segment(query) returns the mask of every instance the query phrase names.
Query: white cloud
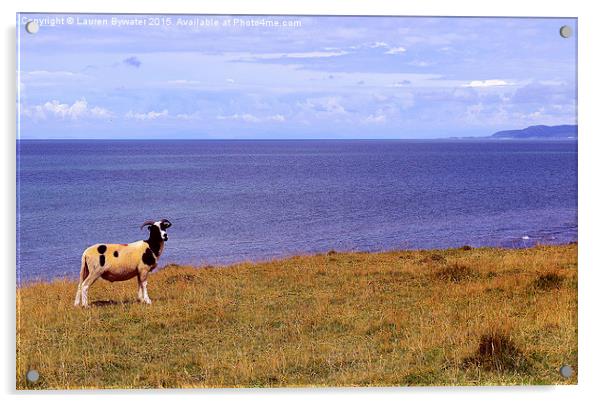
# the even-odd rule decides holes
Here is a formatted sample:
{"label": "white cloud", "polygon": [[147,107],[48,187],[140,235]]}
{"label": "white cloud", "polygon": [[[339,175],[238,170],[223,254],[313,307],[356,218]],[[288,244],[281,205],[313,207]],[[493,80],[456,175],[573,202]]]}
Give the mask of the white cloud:
{"label": "white cloud", "polygon": [[285,117],[284,116],[280,114],[277,114],[270,117],[269,116],[269,120],[281,122],[285,121]]}
{"label": "white cloud", "polygon": [[467,84],[463,85],[465,87],[481,87],[502,86],[511,85],[511,84],[503,80],[497,79],[490,79],[488,80],[474,80]]}
{"label": "white cloud", "polygon": [[235,80],[231,78],[227,78],[226,81],[227,83],[232,84],[236,81]]}
{"label": "white cloud", "polygon": [[91,116],[101,118],[107,118],[112,116],[113,114],[109,111],[107,109],[96,106],[89,109],[89,111]]}
{"label": "white cloud", "polygon": [[285,121],[285,117],[283,115],[279,114],[263,117],[259,117],[249,113],[239,114],[237,113],[232,115],[221,115],[217,116],[217,120],[227,120],[242,121],[250,123],[271,122],[281,122]]}
{"label": "white cloud", "polygon": [[348,52],[340,50],[338,51],[317,51],[309,52],[287,53],[282,57],[295,58],[321,58],[336,57],[348,54]]}
{"label": "white cloud", "polygon": [[196,80],[187,80],[182,79],[178,80],[170,80],[167,82],[168,84],[177,85],[196,85],[201,84],[201,82]]}
{"label": "white cloud", "polygon": [[302,109],[309,110],[330,115],[341,115],[347,113],[346,109],[342,106],[338,97],[324,97],[320,98],[314,98],[308,99],[301,103],[298,103],[298,106]]}
{"label": "white cloud", "polygon": [[255,60],[262,59],[270,60],[271,59],[294,58],[325,58],[342,56],[348,54],[349,52],[342,50],[332,50],[328,51],[315,51],[301,52],[279,53],[251,54],[243,54],[239,56],[245,59]]}
{"label": "white cloud", "polygon": [[185,113],[181,113],[176,115],[176,118],[182,120],[191,120],[198,119],[201,117],[199,113],[197,112],[190,114]]}
{"label": "white cloud", "polygon": [[170,114],[169,113],[167,109],[165,109],[159,112],[154,111],[150,111],[146,113],[135,113],[132,111],[127,112],[125,116],[126,118],[140,120],[154,120],[160,118],[166,117]]}
{"label": "white cloud", "polygon": [[537,109],[537,110],[530,113],[526,116],[530,119],[534,119],[537,120],[542,118],[543,115],[544,117],[545,112],[545,108],[543,107],[541,107]]}
{"label": "white cloud", "polygon": [[385,53],[386,54],[400,54],[406,52],[406,49],[403,47],[391,47],[393,48],[389,48]]}
{"label": "white cloud", "polygon": [[382,47],[389,48],[389,45],[385,42],[375,42],[368,45],[371,48],[377,48]]}
{"label": "white cloud", "polygon": [[252,123],[260,122],[260,119],[254,115],[247,113],[243,113],[245,114],[240,114],[226,115],[228,116],[221,115],[217,116],[218,121],[219,120],[239,120],[247,122],[254,122]]}
{"label": "white cloud", "polygon": [[377,113],[378,114],[372,114],[365,118],[364,121],[366,123],[385,123],[387,119],[385,115]]}
{"label": "white cloud", "polygon": [[72,77],[77,75],[81,75],[81,74],[68,71],[54,71],[38,70],[34,70],[36,71],[22,72],[21,77],[24,78],[43,78],[45,79],[59,77]]}
{"label": "white cloud", "polygon": [[63,119],[69,119],[76,120],[82,118],[108,118],[113,116],[112,112],[104,108],[98,106],[90,107],[84,97],[70,105],[56,100],[49,101],[43,104],[31,106],[24,105],[21,109],[21,114],[26,117],[37,119],[46,119],[49,117],[55,117]]}
{"label": "white cloud", "polygon": [[366,44],[356,47],[357,48],[365,47],[373,49],[382,48],[386,49],[387,50],[383,53],[386,54],[401,54],[406,52],[407,50],[405,47],[401,46],[393,46],[385,42],[381,41],[376,41],[378,42],[374,42]]}

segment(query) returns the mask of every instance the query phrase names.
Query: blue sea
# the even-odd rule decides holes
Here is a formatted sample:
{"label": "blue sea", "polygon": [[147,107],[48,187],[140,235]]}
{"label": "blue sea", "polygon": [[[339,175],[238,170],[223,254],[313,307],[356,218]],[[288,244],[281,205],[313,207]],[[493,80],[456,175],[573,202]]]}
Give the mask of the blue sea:
{"label": "blue sea", "polygon": [[126,243],[145,238],[148,232],[139,228],[144,220],[167,218],[173,223],[160,264],[216,265],[244,261],[258,261],[300,254],[312,254],[330,250],[369,251],[458,247],[464,245],[513,247],[565,243],[577,240],[577,141],[412,140],[194,141],[44,141],[22,140],[17,142],[17,246],[18,282],[78,276],[81,252],[93,243]]}

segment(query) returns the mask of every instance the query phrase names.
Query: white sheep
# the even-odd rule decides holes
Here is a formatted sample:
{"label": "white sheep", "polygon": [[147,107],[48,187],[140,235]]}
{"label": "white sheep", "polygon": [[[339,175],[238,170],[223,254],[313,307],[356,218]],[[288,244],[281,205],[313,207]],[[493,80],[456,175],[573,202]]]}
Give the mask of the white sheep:
{"label": "white sheep", "polygon": [[152,304],[147,292],[147,276],[157,265],[158,260],[163,251],[164,243],[168,238],[166,231],[172,224],[167,220],[163,219],[159,221],[146,221],[140,228],[148,226],[149,238],[128,244],[96,244],[88,248],[82,253],[80,277],[74,305],[88,307],[88,291],[91,285],[100,277],[111,282],[128,280],[134,277],[138,279],[138,300],[148,304]]}

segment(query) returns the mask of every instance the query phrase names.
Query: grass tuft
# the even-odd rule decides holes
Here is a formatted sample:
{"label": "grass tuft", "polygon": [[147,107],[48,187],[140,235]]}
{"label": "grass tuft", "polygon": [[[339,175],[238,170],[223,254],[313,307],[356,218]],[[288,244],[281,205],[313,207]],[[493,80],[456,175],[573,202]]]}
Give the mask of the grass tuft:
{"label": "grass tuft", "polygon": [[555,289],[559,289],[564,283],[565,277],[561,275],[556,272],[548,272],[540,275],[534,280],[533,285],[536,289],[547,291]]}
{"label": "grass tuft", "polygon": [[475,270],[470,267],[466,265],[457,263],[452,263],[454,264],[447,265],[436,272],[436,275],[439,279],[456,283],[464,281],[478,276],[478,274]]}
{"label": "grass tuft", "polygon": [[433,264],[444,263],[446,260],[445,256],[441,254],[437,253],[433,253],[426,256],[419,261],[422,263],[429,264]]}
{"label": "grass tuft", "polygon": [[440,254],[435,253],[430,255],[430,260],[434,262],[438,262],[445,261],[445,257],[444,256]]}
{"label": "grass tuft", "polygon": [[487,371],[508,372],[524,372],[528,370],[528,362],[524,354],[515,344],[509,335],[498,331],[493,331],[481,336],[476,353],[471,357],[464,360],[464,366],[474,366],[479,367]]}

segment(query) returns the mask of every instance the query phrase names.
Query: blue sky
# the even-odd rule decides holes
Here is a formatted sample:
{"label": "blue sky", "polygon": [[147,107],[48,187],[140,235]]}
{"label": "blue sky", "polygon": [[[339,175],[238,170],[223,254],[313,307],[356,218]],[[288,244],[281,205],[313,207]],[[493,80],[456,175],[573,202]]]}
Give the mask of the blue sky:
{"label": "blue sky", "polygon": [[[157,138],[244,139],[267,138],[436,138],[455,136],[487,136],[498,130],[520,128],[537,124],[576,124],[576,20],[568,19],[373,17],[166,16],[56,15],[25,14],[18,17],[20,138]],[[31,18],[41,21],[40,31],[33,36],[24,31],[23,23]],[[571,25],[575,35],[567,40],[558,34],[561,25]],[[108,25],[83,25],[92,22],[104,22]],[[292,26],[265,26],[262,22]],[[124,25],[143,22],[143,26]]]}

